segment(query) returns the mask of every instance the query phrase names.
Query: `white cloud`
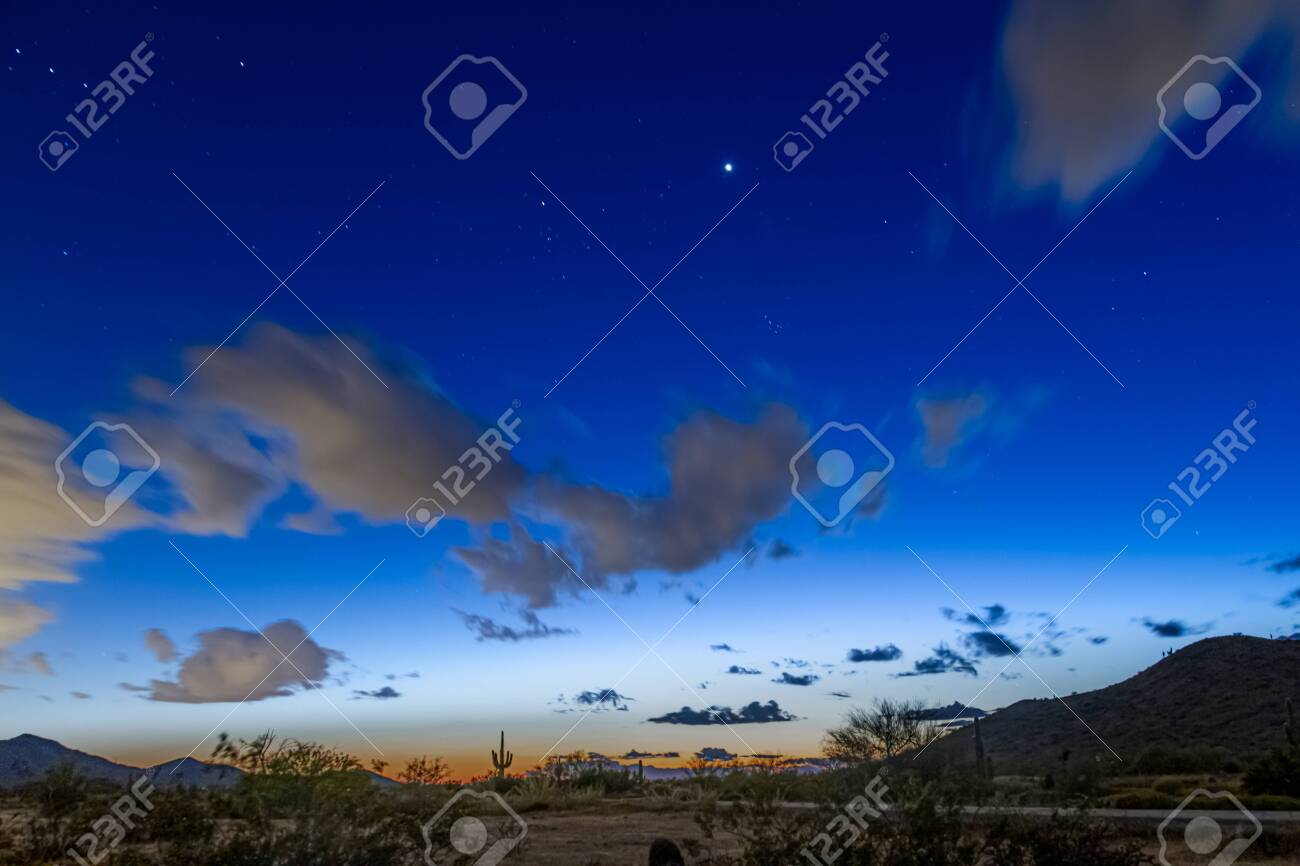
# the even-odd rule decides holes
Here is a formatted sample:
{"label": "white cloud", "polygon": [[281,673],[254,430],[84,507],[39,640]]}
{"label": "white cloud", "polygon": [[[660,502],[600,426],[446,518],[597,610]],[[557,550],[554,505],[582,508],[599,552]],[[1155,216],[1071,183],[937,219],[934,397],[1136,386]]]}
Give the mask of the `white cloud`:
{"label": "white cloud", "polygon": [[[161,702],[204,703],[255,701],[291,695],[295,689],[317,684],[327,676],[330,662],[344,659],[342,653],[319,646],[296,621],[284,620],[264,628],[265,637],[255,632],[223,627],[198,634],[200,648],[182,661],[176,681],[152,680],[148,699]],[[135,692],[140,687],[128,687]]]}

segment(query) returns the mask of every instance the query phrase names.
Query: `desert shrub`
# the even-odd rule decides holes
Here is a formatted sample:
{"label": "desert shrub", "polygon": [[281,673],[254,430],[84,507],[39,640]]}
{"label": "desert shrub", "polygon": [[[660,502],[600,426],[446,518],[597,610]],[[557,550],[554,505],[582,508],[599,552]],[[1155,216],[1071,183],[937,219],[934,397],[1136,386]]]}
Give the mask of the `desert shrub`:
{"label": "desert shrub", "polygon": [[1252,794],[1270,794],[1294,797],[1300,797],[1300,758],[1295,751],[1273,749],[1250,764],[1245,774],[1244,783],[1246,791]]}
{"label": "desert shrub", "polygon": [[[1154,862],[1141,853],[1141,842],[1121,838],[1114,827],[1078,816],[1035,820],[1007,818],[983,825],[963,821],[956,803],[943,802],[926,792],[920,798],[894,807],[869,824],[853,845],[844,846],[842,832],[830,828],[839,810],[828,808],[814,813],[784,809],[774,801],[739,804],[733,809],[700,813],[701,838],[687,842],[694,862],[711,866],[784,866],[811,858],[803,850],[820,851],[819,834],[831,834],[834,850],[842,850],[834,859],[842,866],[967,866],[974,862],[987,866],[1136,866]],[[712,844],[719,826],[740,840],[739,854],[718,854]]]}
{"label": "desert shrub", "polygon": [[1127,773],[1143,775],[1167,775],[1197,773],[1230,773],[1239,771],[1239,763],[1225,748],[1204,746],[1182,747],[1163,745],[1154,745],[1144,749],[1132,760],[1125,765]]}
{"label": "desert shrub", "polygon": [[1139,789],[1121,792],[1106,798],[1106,803],[1110,808],[1125,809],[1149,809],[1172,808],[1178,805],[1181,799],[1166,793],[1162,793],[1153,789]]}

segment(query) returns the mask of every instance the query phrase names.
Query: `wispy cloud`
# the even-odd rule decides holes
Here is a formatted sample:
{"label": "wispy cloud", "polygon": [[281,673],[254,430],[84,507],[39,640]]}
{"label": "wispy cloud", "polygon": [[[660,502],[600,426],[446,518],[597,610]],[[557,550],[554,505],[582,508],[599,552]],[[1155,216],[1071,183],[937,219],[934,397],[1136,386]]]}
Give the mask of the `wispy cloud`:
{"label": "wispy cloud", "polygon": [[567,628],[553,627],[542,622],[536,613],[530,610],[522,610],[518,613],[524,621],[525,627],[520,629],[500,624],[488,617],[453,609],[470,631],[477,632],[477,641],[487,641],[518,642],[526,640],[542,639],[577,634],[576,630]]}

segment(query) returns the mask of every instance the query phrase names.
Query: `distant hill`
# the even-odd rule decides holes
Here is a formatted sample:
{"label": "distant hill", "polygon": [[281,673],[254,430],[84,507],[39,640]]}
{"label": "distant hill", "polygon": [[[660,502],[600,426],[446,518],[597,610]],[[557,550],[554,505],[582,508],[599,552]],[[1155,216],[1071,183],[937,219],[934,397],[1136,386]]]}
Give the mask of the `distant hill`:
{"label": "distant hill", "polygon": [[[1053,698],[1020,701],[981,719],[980,726],[985,746],[997,773],[1040,773],[1059,767],[1062,749],[1071,749],[1071,762],[1097,757],[1114,762],[1107,745],[1126,761],[1133,761],[1146,747],[1218,747],[1241,759],[1283,744],[1284,701],[1289,697],[1300,704],[1300,642],[1240,636],[1207,638],[1181,649],[1125,681],[1094,691],[1062,696],[1070,708]],[[929,747],[922,758],[974,763],[974,731],[969,727],[951,733]],[[1079,718],[1095,731],[1095,737]]]}
{"label": "distant hill", "polygon": [[11,787],[39,780],[53,767],[70,763],[85,777],[117,784],[129,784],[142,775],[149,775],[157,787],[187,786],[206,787],[230,787],[237,782],[241,774],[237,768],[209,764],[190,758],[184,758],[147,768],[132,767],[66,747],[56,741],[28,734],[24,734],[7,740],[0,740],[0,787]]}

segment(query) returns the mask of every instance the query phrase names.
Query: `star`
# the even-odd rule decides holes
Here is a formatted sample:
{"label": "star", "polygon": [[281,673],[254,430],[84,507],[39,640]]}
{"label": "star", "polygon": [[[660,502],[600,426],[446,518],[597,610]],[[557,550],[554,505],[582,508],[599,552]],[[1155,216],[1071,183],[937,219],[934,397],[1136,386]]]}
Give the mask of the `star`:
{"label": "star", "polygon": [[723,167],[725,173],[730,173],[733,171],[734,167],[731,162],[726,162]]}

